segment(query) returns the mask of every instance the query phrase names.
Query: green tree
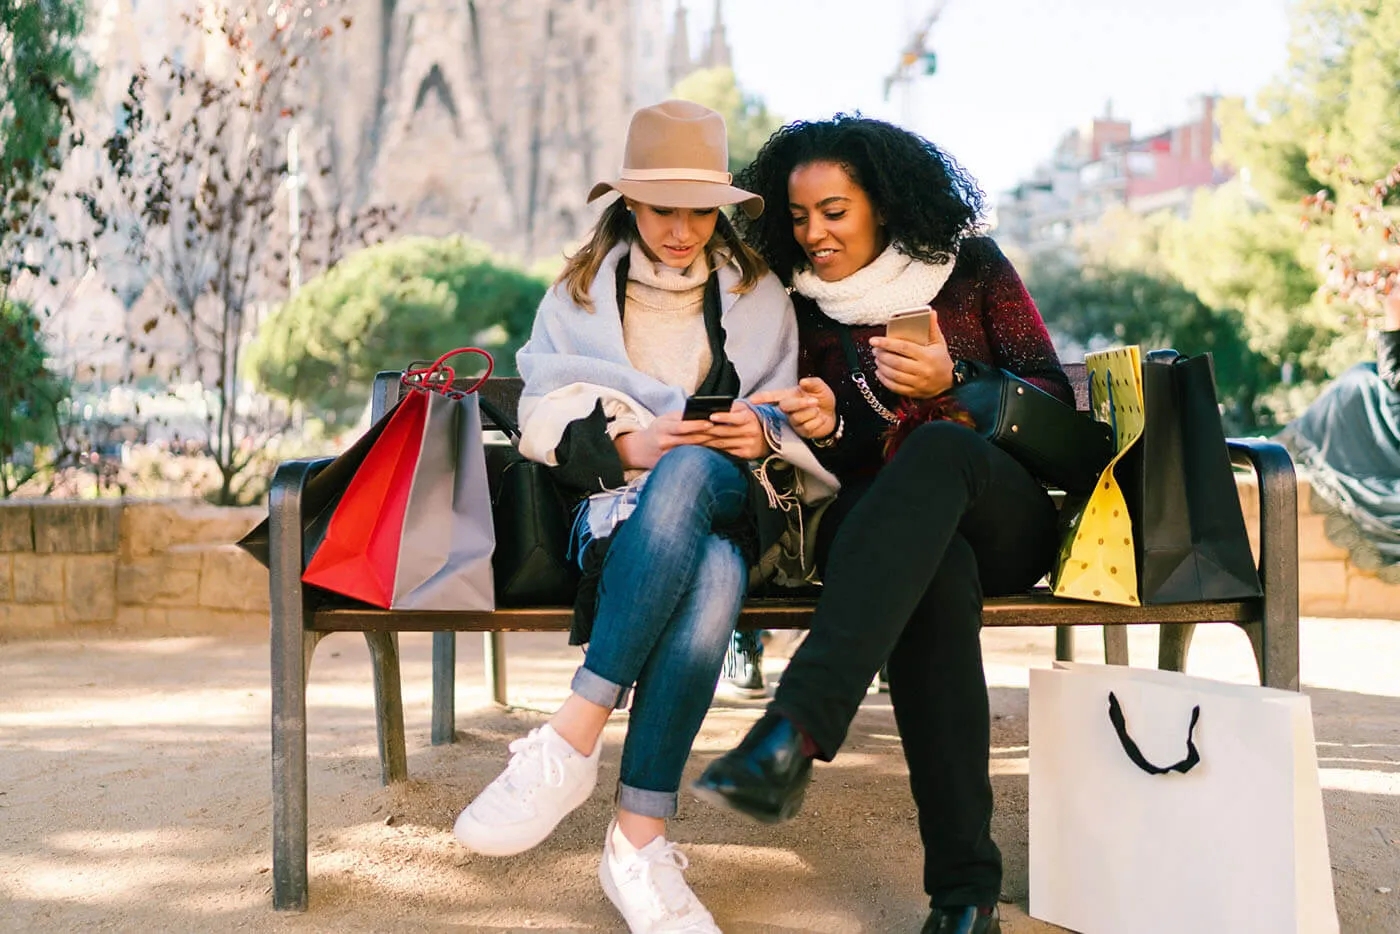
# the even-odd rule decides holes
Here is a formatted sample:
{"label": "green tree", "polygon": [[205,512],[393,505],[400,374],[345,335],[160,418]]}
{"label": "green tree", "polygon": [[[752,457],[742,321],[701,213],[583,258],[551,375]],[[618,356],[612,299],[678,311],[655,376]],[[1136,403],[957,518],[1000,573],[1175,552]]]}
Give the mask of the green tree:
{"label": "green tree", "polygon": [[[224,505],[248,501],[262,492],[265,447],[290,427],[290,413],[245,403],[243,351],[251,317],[260,304],[284,297],[292,268],[334,263],[348,242],[376,240],[385,221],[382,208],[353,213],[338,203],[305,204],[300,211],[299,251],[294,258],[274,230],[286,222],[289,137],[301,112],[300,74],[351,24],[338,3],[321,0],[188,0],[183,19],[190,29],[219,37],[219,55],[195,57],[191,63],[166,57],[155,70],[141,69],[131,77],[119,120],[102,144],[105,166],[76,194],[93,227],[83,247],[103,271],[136,268],[165,306],[139,325],[129,319],[122,340],[133,366],[145,357],[145,369],[200,385],[206,399],[203,450],[220,472],[220,485],[211,498]],[[126,276],[113,276],[108,285],[125,302]],[[301,151],[306,164],[316,164],[316,151]]]}
{"label": "green tree", "polygon": [[698,103],[720,113],[726,120],[730,171],[736,173],[749,164],[766,141],[785,121],[770,112],[762,98],[744,93],[738,84],[732,69],[722,67],[697,70],[681,80],[672,91],[672,97]]}
{"label": "green tree", "polygon": [[66,381],[50,369],[39,318],[26,306],[11,302],[0,302],[0,498],[7,498],[38,470],[32,447],[57,440],[59,406],[68,393]]}
{"label": "green tree", "polygon": [[47,249],[48,217],[45,207],[58,168],[76,140],[71,132],[74,99],[87,88],[90,72],[77,42],[83,30],[83,0],[0,0],[0,305],[21,273],[40,274]]}
{"label": "green tree", "polygon": [[527,337],[548,281],[500,259],[485,246],[462,238],[409,237],[361,250],[307,284],[262,325],[249,352],[249,366],[259,387],[268,393],[306,405],[310,413],[334,425],[351,423],[364,410],[375,372],[433,358],[457,346],[476,345],[493,352],[500,373],[514,373],[514,353]]}
{"label": "green tree", "polygon": [[1229,432],[1246,434],[1274,421],[1273,413],[1260,403],[1260,396],[1278,377],[1278,369],[1248,347],[1241,313],[1231,306],[1217,307],[1202,300],[1177,278],[1162,259],[1161,243],[1181,222],[1166,212],[1142,218],[1122,208],[1107,213],[1099,224],[1080,233],[1076,262],[1065,258],[1035,263],[1028,272],[1027,284],[1049,328],[1088,348],[1133,344],[1149,349],[1173,348],[1188,356],[1208,352],[1213,356],[1218,390]]}
{"label": "green tree", "polygon": [[[1340,205],[1325,191],[1305,200],[1310,210],[1310,218],[1331,219],[1340,209],[1352,218],[1359,240],[1356,244],[1325,244],[1322,267],[1325,278],[1322,289],[1326,299],[1339,299],[1370,317],[1380,317],[1387,295],[1400,293],[1400,208],[1395,202],[1394,194],[1400,187],[1400,161],[1385,176],[1367,185],[1364,179],[1349,175],[1346,180],[1360,198]],[[1341,161],[1338,171],[1346,172],[1349,166]]]}
{"label": "green tree", "polygon": [[[1363,329],[1354,324],[1366,311],[1322,287],[1337,251],[1354,256],[1363,267],[1379,248],[1345,211],[1308,214],[1308,205],[1319,198],[1348,206],[1366,200],[1366,186],[1385,177],[1400,157],[1400,20],[1400,0],[1301,0],[1294,10],[1289,66],[1259,97],[1254,107],[1222,107],[1222,158],[1241,171],[1240,180],[1198,197],[1190,222],[1163,240],[1168,265],[1187,287],[1211,306],[1239,308],[1251,347],[1306,386],[1334,376],[1366,354]],[[1276,405],[1295,408],[1308,399],[1306,390],[1287,403],[1279,392]]]}

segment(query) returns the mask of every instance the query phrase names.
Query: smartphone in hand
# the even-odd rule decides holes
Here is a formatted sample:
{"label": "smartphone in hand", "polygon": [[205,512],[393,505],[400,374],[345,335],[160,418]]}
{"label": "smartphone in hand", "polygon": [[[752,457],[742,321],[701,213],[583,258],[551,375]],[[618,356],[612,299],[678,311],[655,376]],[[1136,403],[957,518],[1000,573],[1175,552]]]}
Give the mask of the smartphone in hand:
{"label": "smartphone in hand", "polygon": [[905,340],[921,345],[930,344],[930,325],[932,310],[928,305],[893,312],[886,326],[886,337]]}
{"label": "smartphone in hand", "polygon": [[733,395],[696,395],[687,398],[682,417],[685,421],[700,420],[708,420],[710,415],[720,412],[726,412],[730,411],[735,400]]}

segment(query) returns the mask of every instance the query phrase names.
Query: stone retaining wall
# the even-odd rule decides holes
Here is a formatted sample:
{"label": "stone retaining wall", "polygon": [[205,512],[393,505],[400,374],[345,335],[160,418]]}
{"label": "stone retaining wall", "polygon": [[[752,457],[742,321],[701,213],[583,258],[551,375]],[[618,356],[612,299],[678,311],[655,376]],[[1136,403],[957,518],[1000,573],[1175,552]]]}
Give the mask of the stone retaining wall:
{"label": "stone retaining wall", "polygon": [[202,633],[267,626],[267,571],[232,544],[266,514],[262,508],[227,509],[189,502],[135,501],[27,501],[0,503],[0,637],[80,634],[87,631],[119,629],[155,633]]}
{"label": "stone retaining wall", "polygon": [[[154,635],[267,630],[267,570],[232,544],[266,514],[261,507],[230,509],[189,502],[141,501],[25,501],[0,503],[0,638],[79,634],[98,631],[136,631]],[[1328,542],[1321,518],[1309,509],[1310,486],[1299,480],[1300,596],[1303,615],[1400,619],[1400,587],[1384,584],[1375,576],[1354,567],[1344,551]],[[1252,483],[1241,483],[1240,491],[1248,526],[1257,521],[1257,494]]]}
{"label": "stone retaining wall", "polygon": [[[1400,619],[1400,587],[1382,582],[1375,574],[1355,567],[1345,550],[1331,543],[1324,530],[1324,517],[1311,510],[1311,487],[1306,477],[1298,478],[1299,534],[1299,594],[1301,615],[1320,617]],[[1239,482],[1240,496],[1256,557],[1258,553],[1256,530],[1258,510],[1257,488],[1251,479]]]}

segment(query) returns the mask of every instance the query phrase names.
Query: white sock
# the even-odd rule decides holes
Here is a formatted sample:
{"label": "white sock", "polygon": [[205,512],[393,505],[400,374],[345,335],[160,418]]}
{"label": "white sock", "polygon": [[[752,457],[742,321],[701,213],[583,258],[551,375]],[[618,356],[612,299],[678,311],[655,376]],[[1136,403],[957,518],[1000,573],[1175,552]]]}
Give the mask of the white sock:
{"label": "white sock", "polygon": [[579,752],[572,744],[558,733],[550,724],[546,724],[541,731],[541,735],[549,746],[563,756],[581,756],[586,758],[588,754]]}
{"label": "white sock", "polygon": [[612,830],[611,839],[614,854],[620,860],[630,859],[635,856],[637,849],[626,837],[619,825],[615,823]]}

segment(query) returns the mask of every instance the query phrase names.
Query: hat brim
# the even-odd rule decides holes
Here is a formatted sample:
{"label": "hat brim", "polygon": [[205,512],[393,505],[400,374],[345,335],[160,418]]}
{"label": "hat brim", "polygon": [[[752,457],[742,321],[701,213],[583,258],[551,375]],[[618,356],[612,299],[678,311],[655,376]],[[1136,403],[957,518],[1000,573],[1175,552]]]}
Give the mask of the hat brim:
{"label": "hat brim", "polygon": [[714,208],[737,203],[749,218],[758,218],[764,209],[764,201],[762,197],[734,186],[712,182],[688,181],[644,181],[620,180],[598,182],[591,190],[587,199],[590,203],[612,191],[645,204],[661,207],[686,208]]}

